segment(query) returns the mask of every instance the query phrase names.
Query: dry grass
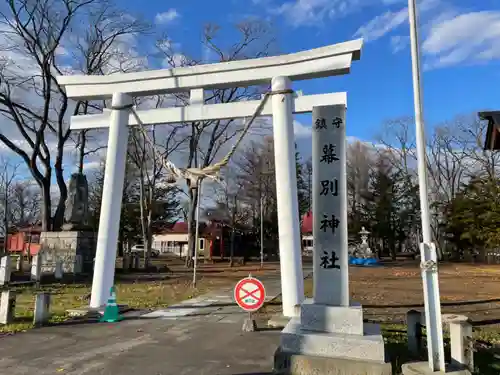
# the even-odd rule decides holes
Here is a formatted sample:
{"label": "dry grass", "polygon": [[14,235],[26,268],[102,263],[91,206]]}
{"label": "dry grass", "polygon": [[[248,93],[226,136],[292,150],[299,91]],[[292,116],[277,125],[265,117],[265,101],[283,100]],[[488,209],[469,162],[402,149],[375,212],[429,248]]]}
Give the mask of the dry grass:
{"label": "dry grass", "polygon": [[[411,309],[423,310],[423,296],[422,281],[418,263],[400,263],[376,268],[350,267],[350,290],[353,301],[362,302],[366,319],[380,323],[393,366],[395,375],[399,374],[401,364],[416,358],[410,358],[407,351],[406,325],[404,323],[406,312]],[[498,292],[500,277],[500,266],[486,266],[462,264],[446,264],[440,266],[440,288],[442,305],[442,313],[460,313],[468,316],[474,323],[474,338],[480,346],[475,354],[476,374],[487,375],[500,375],[500,349],[494,347],[500,345],[500,296]],[[280,311],[279,298],[272,304],[265,306],[264,312],[269,315]],[[313,281],[310,277],[304,281],[304,289],[307,297],[313,297]],[[425,351],[420,359],[425,359]]]}
{"label": "dry grass", "polygon": [[[165,307],[190,298],[207,293],[212,290],[231,287],[240,279],[249,275],[259,275],[276,272],[280,265],[269,263],[262,269],[255,263],[229,268],[227,262],[216,264],[200,264],[198,270],[198,281],[195,289],[192,285],[192,270],[184,268],[183,262],[174,258],[161,258],[155,260],[156,265],[167,265],[171,272],[165,273],[143,274],[139,273],[125,274],[118,274],[116,278],[116,285],[117,300],[119,304],[125,304],[134,309],[149,309]],[[43,285],[38,289],[32,286],[20,286],[11,288],[16,294],[16,321],[12,324],[0,326],[0,333],[12,333],[26,330],[32,328],[35,294],[42,292],[51,292],[51,323],[66,321],[69,317],[66,310],[87,306],[91,288],[90,284],[55,284]]]}
{"label": "dry grass", "polygon": [[[91,289],[90,285],[78,284],[65,285],[61,284],[50,284],[37,289],[33,287],[13,288],[17,293],[15,315],[16,313],[16,323],[0,326],[0,333],[10,333],[27,330],[33,326],[34,303],[36,294],[42,292],[51,292],[51,322],[55,323],[67,320],[69,317],[66,311],[72,308],[80,308],[88,305],[88,299]],[[200,280],[196,288],[193,288],[190,281],[179,279],[172,281],[136,282],[132,283],[116,283],[116,290],[118,303],[127,305],[132,308],[143,309],[164,307],[183,300],[205,293],[213,287],[209,280]]]}
{"label": "dry grass", "polygon": [[[361,303],[365,307],[366,318],[378,322],[399,323],[404,321],[406,312],[410,309],[423,310],[423,291],[421,275],[418,263],[411,262],[373,268],[359,267],[350,267],[350,287],[353,300]],[[444,264],[439,267],[440,291],[443,313],[458,313],[466,315],[479,324],[500,320],[500,296],[498,292],[498,285],[500,281],[500,267],[463,264]]]}

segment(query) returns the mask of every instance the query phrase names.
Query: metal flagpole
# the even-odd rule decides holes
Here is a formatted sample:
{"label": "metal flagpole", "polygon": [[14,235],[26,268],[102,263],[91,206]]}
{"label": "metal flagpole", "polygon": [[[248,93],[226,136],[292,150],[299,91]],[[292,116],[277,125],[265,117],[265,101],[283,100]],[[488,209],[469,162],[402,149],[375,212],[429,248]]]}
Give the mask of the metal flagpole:
{"label": "metal flagpole", "polygon": [[423,112],[419,48],[417,11],[416,0],[408,0],[409,21],[410,29],[414,102],[416,129],[416,135],[418,166],[418,174],[420,198],[422,230],[423,241],[420,245],[422,275],[423,281],[427,336],[428,360],[431,371],[445,371],[445,366],[439,286],[437,266],[438,262],[435,246],[432,242],[427,184],[426,147],[423,117]]}
{"label": "metal flagpole", "polygon": [[197,182],[197,199],[196,218],[195,241],[194,250],[193,273],[193,287],[196,287],[197,266],[197,262],[199,246],[199,218],[200,214],[201,196],[202,179],[200,177]]}

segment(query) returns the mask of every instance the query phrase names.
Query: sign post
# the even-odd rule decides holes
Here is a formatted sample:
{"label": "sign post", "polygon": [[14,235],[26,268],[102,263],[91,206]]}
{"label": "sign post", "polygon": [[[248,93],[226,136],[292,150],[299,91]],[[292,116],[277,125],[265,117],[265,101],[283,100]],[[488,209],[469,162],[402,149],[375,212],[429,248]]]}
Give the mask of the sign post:
{"label": "sign post", "polygon": [[243,331],[252,332],[256,330],[256,323],[253,318],[252,313],[260,309],[264,304],[266,295],[265,292],[265,288],[262,282],[250,275],[248,277],[241,280],[236,284],[234,291],[234,298],[239,307],[248,312],[248,316],[243,325]]}

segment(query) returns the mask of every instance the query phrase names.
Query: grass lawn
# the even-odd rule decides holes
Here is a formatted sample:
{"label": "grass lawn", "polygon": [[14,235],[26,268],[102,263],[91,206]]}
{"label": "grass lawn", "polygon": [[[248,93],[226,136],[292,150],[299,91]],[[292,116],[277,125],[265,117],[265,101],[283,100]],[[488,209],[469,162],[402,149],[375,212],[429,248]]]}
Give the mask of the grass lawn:
{"label": "grass lawn", "polygon": [[[424,311],[422,284],[418,263],[410,262],[399,262],[375,268],[357,267],[350,267],[350,290],[353,301],[362,302],[366,320],[380,324],[387,344],[387,348],[396,374],[400,374],[400,365],[410,360],[427,358],[425,347],[420,358],[410,358],[407,349],[407,341],[405,319],[406,312],[411,309]],[[462,264],[446,264],[440,266],[440,287],[442,307],[442,313],[456,313],[468,316],[473,321],[476,346],[474,358],[477,369],[476,374],[485,375],[500,375],[500,300],[499,296],[500,266],[478,266]],[[313,296],[313,282],[310,278],[305,280],[305,293],[308,298]],[[273,304],[265,307],[265,314],[273,314],[281,309],[276,299]],[[445,333],[446,344],[450,341]]]}
{"label": "grass lawn", "polygon": [[[252,263],[242,266],[228,267],[227,262],[215,264],[198,264],[198,276],[196,288],[192,287],[192,269],[186,269],[181,260],[174,258],[160,258],[153,261],[158,266],[167,265],[171,272],[160,273],[134,273],[122,274],[118,268],[116,279],[117,302],[135,309],[161,308],[220,288],[229,288],[235,285],[238,280],[249,275],[259,275],[276,272],[279,268],[279,264],[269,263],[261,270],[258,264]],[[16,292],[15,323],[7,325],[0,325],[0,334],[8,334],[26,330],[33,327],[33,319],[35,295],[40,292],[51,292],[51,324],[66,321],[69,317],[65,310],[83,307],[88,305],[91,286],[90,282],[83,284],[74,283],[64,284],[49,284],[43,285],[38,289],[33,286],[23,286],[11,287],[10,289]]]}

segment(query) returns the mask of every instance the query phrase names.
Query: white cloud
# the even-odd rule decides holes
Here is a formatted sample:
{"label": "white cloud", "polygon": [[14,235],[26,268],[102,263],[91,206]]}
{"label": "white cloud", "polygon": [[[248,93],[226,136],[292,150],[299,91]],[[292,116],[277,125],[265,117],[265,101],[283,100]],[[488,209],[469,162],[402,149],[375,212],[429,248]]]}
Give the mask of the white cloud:
{"label": "white cloud", "polygon": [[287,21],[292,25],[296,27],[305,25],[314,26],[318,26],[322,24],[325,19],[330,19],[344,15],[358,8],[361,3],[361,0],[353,0],[349,1],[343,0],[295,0],[286,2],[280,6],[269,9],[271,13],[284,16]]}
{"label": "white cloud", "polygon": [[409,44],[410,40],[409,36],[402,36],[398,35],[396,36],[392,36],[391,39],[391,46],[393,53],[396,53],[406,48],[407,45]]}
{"label": "white cloud", "polygon": [[181,16],[180,15],[176,10],[172,8],[164,12],[156,14],[155,19],[155,23],[158,24],[164,25],[169,23]]}
{"label": "white cloud", "polygon": [[[372,19],[364,25],[358,28],[353,37],[362,37],[367,42],[376,40],[384,36],[404,24],[408,30],[407,22],[408,18],[408,8],[406,7],[396,11],[386,11]],[[420,18],[427,18],[430,13],[429,11],[439,8],[443,10],[449,8],[440,0],[421,0],[418,4],[419,14]],[[386,4],[406,3],[406,1],[402,2],[397,0],[381,0]],[[422,24],[421,19],[420,22]]]}
{"label": "white cloud", "polygon": [[294,120],[293,126],[294,124],[294,133],[296,138],[306,138],[311,136],[311,127],[308,127],[295,120]]}
{"label": "white cloud", "polygon": [[[407,0],[288,0],[276,6],[276,1],[268,0],[253,0],[253,4],[258,5],[265,6],[270,14],[283,16],[288,23],[295,27],[304,26],[322,26],[326,20],[337,19],[356,12],[359,12],[368,7],[381,6],[385,9],[389,7],[407,3]],[[419,6],[421,11],[437,6],[443,0],[420,0]],[[384,25],[380,24],[378,28],[383,28]],[[399,13],[390,11],[386,13]],[[385,21],[392,22],[386,18]],[[382,23],[385,20],[378,20]]]}
{"label": "white cloud", "polygon": [[449,66],[464,63],[473,64],[500,58],[500,11],[481,11],[461,14],[450,19],[443,20],[442,22],[434,23],[422,45],[423,52],[431,59],[426,64],[426,68],[435,68]]}
{"label": "white cloud", "polygon": [[86,173],[92,172],[100,168],[102,163],[100,162],[102,161],[92,161],[94,162],[90,162],[84,163],[83,168],[83,169],[85,172]]}
{"label": "white cloud", "polygon": [[388,11],[374,18],[366,24],[362,26],[358,29],[354,35],[354,37],[361,37],[367,42],[376,40],[388,33],[407,21],[408,17],[408,8],[403,9],[395,12],[391,11]]}
{"label": "white cloud", "polygon": [[[464,63],[473,64],[481,63],[500,58],[500,11],[490,11],[464,12],[455,6],[442,0],[423,0],[418,3],[419,11],[419,26],[422,43],[421,47],[424,59],[424,68],[429,69],[450,66]],[[356,37],[363,37],[367,42],[376,40],[390,33],[403,25],[408,30],[407,20],[408,16],[408,11],[406,7],[398,11],[387,11],[377,16],[358,29],[354,35]],[[390,42],[394,54],[401,51],[409,44],[409,35],[391,35]],[[397,3],[397,0],[381,0],[386,3]]]}

